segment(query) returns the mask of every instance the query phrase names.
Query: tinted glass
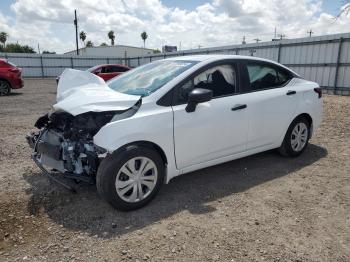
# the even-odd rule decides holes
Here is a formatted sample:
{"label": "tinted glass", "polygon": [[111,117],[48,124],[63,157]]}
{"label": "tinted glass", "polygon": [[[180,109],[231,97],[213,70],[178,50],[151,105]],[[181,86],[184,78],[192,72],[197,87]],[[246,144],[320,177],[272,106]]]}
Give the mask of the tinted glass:
{"label": "tinted glass", "polygon": [[[92,67],[86,70],[87,71],[92,72],[96,71],[96,70],[100,72],[101,70],[100,65],[99,65]],[[99,69],[99,70],[96,69],[100,68]]]}
{"label": "tinted glass", "polygon": [[276,68],[276,67],[268,65],[262,64],[256,64],[250,63],[248,64],[247,65],[247,69],[249,77],[250,87],[251,90],[257,90],[273,88],[278,87],[282,85],[287,82],[290,78],[288,74],[284,70]]}
{"label": "tinted glass", "polygon": [[123,93],[134,95],[148,96],[149,95],[157,90],[174,78],[190,68],[197,63],[197,61],[177,60],[168,60],[164,61],[158,61],[151,63],[145,65],[129,71],[116,78],[114,78],[107,83],[110,88],[116,91]]}

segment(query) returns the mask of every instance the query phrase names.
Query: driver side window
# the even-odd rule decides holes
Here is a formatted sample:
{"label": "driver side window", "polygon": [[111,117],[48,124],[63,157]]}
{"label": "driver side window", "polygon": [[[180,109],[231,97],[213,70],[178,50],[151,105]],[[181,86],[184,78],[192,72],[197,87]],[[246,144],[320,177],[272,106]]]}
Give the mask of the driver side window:
{"label": "driver side window", "polygon": [[236,93],[237,87],[237,76],[236,71],[234,66],[230,64],[224,64],[226,65],[215,66],[199,74],[192,78],[180,87],[178,91],[178,97],[177,99],[179,104],[187,103],[189,94],[193,89],[198,88],[208,89],[213,91],[213,98],[231,95]]}

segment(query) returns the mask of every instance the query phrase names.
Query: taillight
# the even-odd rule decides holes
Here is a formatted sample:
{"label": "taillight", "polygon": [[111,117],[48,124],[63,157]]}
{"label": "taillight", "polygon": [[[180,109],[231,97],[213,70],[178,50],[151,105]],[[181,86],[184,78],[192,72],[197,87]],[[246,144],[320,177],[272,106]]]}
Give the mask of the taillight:
{"label": "taillight", "polygon": [[318,94],[318,98],[321,98],[322,96],[322,89],[319,87],[315,88],[314,87],[314,91]]}

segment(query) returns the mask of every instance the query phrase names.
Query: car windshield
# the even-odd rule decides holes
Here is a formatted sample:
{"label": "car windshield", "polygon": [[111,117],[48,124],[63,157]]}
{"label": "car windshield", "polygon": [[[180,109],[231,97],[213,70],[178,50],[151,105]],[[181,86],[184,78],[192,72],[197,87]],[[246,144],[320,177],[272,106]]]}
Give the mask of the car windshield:
{"label": "car windshield", "polygon": [[110,88],[118,92],[133,95],[139,95],[143,97],[147,96],[154,92],[160,88],[174,78],[191,67],[197,63],[197,61],[173,60],[164,60],[151,63],[145,65],[129,71],[120,76],[109,81],[107,83]]}

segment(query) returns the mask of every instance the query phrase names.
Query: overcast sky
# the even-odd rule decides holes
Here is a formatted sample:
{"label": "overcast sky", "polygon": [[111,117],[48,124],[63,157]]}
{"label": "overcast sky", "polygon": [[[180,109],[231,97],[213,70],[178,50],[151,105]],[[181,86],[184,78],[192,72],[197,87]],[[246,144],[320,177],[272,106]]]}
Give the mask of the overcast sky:
{"label": "overcast sky", "polygon": [[79,21],[79,31],[84,30],[87,34],[87,39],[92,41],[96,45],[109,41],[106,34],[110,30],[114,30],[116,37],[116,43],[135,46],[142,46],[142,41],[139,34],[145,29],[149,36],[145,45],[150,48],[160,48],[165,44],[179,46],[180,41],[183,49],[197,48],[199,45],[205,47],[240,43],[245,34],[247,42],[253,42],[256,37],[265,41],[273,38],[275,26],[278,34],[283,33],[289,38],[305,37],[309,29],[313,30],[315,35],[350,32],[350,14],[341,16],[337,21],[333,19],[340,11],[346,1],[340,0],[215,0],[209,1],[197,0],[64,0],[0,0],[0,31],[6,31],[9,35],[9,42],[19,42],[36,48],[39,42],[42,50],[56,51],[60,53],[74,49],[75,45],[75,35],[73,22],[74,9],[77,9]]}

